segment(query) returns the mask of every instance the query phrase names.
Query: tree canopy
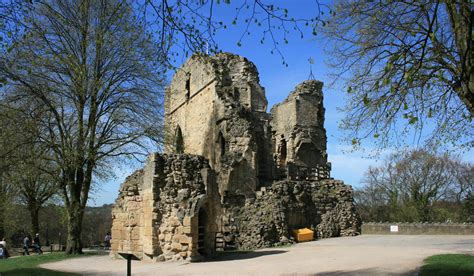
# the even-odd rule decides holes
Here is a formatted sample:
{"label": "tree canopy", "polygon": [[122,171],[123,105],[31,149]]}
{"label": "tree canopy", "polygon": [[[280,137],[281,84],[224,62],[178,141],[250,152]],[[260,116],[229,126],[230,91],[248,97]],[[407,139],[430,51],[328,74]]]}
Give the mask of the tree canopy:
{"label": "tree canopy", "polygon": [[162,94],[164,83],[163,54],[148,34],[143,23],[139,21],[130,1],[79,1],[47,0],[26,4],[22,22],[22,36],[15,39],[0,60],[0,74],[7,82],[5,99],[13,105],[17,101],[28,101],[32,103],[31,108],[41,110],[42,114],[37,123],[40,130],[38,140],[51,151],[52,160],[59,169],[55,180],[58,184],[68,213],[68,253],[80,253],[82,247],[80,238],[83,215],[93,180],[93,174],[105,166],[112,158],[137,156],[155,148],[151,142],[159,142],[162,117]]}
{"label": "tree canopy", "polygon": [[421,150],[412,151],[404,151],[390,155],[380,167],[371,167],[366,173],[363,181],[364,186],[356,191],[356,204],[361,215],[365,221],[423,222],[428,221],[470,221],[472,217],[472,203],[474,188],[474,165],[463,162],[456,157],[448,154],[436,154]]}
{"label": "tree canopy", "polygon": [[0,143],[6,144],[4,155],[10,157],[6,160],[9,167],[4,169],[0,179],[4,185],[14,187],[10,193],[10,202],[1,204],[24,203],[30,212],[32,223],[32,233],[39,233],[39,219],[38,215],[40,208],[54,196],[58,191],[58,186],[55,180],[57,177],[58,169],[51,160],[51,150],[37,138],[41,136],[39,125],[42,114],[37,112],[37,109],[25,105],[25,101],[20,101],[21,104],[8,103],[9,96],[0,101],[0,127],[5,133],[0,138]]}
{"label": "tree canopy", "polygon": [[457,145],[472,146],[474,106],[473,40],[472,35],[473,21],[471,0],[448,1],[349,1],[338,1],[324,31],[326,37],[333,41],[335,47],[329,51],[334,58],[332,64],[337,68],[338,76],[347,79],[347,104],[344,110],[346,114],[342,127],[348,131],[348,138],[357,146],[361,140],[376,138],[382,147],[395,146],[405,143],[405,138],[414,136],[414,144],[444,144],[451,142]]}

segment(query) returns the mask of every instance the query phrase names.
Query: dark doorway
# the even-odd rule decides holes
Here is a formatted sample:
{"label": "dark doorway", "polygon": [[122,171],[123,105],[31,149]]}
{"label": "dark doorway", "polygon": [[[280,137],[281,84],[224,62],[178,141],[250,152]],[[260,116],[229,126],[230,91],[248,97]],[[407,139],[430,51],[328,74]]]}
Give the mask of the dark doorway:
{"label": "dark doorway", "polygon": [[198,250],[197,248],[198,253],[202,255],[202,256],[206,255],[205,244],[206,228],[208,218],[207,213],[203,208],[200,208],[198,215]]}

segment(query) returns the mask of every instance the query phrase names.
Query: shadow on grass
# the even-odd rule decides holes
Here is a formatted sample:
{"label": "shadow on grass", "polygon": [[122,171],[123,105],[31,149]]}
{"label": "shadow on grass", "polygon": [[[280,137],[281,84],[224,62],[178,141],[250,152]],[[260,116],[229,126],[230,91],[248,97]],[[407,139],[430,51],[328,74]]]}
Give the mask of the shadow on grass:
{"label": "shadow on grass", "polygon": [[457,267],[453,265],[454,266],[445,266],[441,268],[439,267],[427,267],[422,270],[419,275],[422,276],[433,276],[437,275],[439,276],[443,275],[448,276],[454,275],[459,276],[470,276],[474,275],[474,270],[470,270]]}
{"label": "shadow on grass", "polygon": [[377,268],[366,268],[368,269],[348,270],[347,271],[341,270],[324,272],[320,272],[313,274],[309,274],[311,275],[324,276],[336,276],[349,275],[353,276],[354,275],[359,276],[374,275],[372,276],[385,275],[412,275],[416,276],[418,274],[416,270],[412,270],[399,273],[393,273],[386,271],[381,270]]}
{"label": "shadow on grass", "polygon": [[269,255],[273,255],[286,253],[288,251],[282,250],[266,250],[264,251],[231,251],[217,252],[217,254],[211,258],[204,260],[206,262],[231,261],[234,260],[240,260],[256,258]]}
{"label": "shadow on grass", "polygon": [[1,272],[0,275],[3,276],[29,276],[33,275],[38,276],[61,276],[74,275],[78,275],[80,274],[69,273],[56,271],[40,268],[20,268],[16,269],[13,269],[5,272]]}
{"label": "shadow on grass", "polygon": [[74,274],[54,271],[46,269],[40,268],[39,265],[47,263],[61,261],[67,259],[84,257],[98,255],[94,252],[88,252],[81,255],[67,255],[63,253],[57,253],[37,255],[23,256],[0,260],[0,276],[11,275],[78,275]]}

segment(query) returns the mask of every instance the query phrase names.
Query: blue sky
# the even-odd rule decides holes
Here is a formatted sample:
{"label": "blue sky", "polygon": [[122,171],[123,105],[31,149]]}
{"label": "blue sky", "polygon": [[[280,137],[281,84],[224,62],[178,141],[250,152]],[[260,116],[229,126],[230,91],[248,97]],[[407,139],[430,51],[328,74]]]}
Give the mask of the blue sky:
{"label": "blue sky", "polygon": [[[381,164],[381,160],[388,152],[382,153],[378,159],[366,158],[371,149],[371,144],[365,144],[365,152],[347,152],[351,147],[340,140],[344,133],[337,127],[344,114],[337,110],[345,104],[345,89],[341,80],[331,87],[328,85],[333,81],[328,74],[333,70],[325,64],[331,57],[324,52],[331,46],[311,34],[311,29],[306,29],[302,40],[299,34],[292,32],[288,35],[288,44],[281,43],[279,47],[289,67],[282,65],[282,58],[277,54],[270,54],[273,46],[268,39],[264,45],[260,44],[262,30],[255,27],[250,28],[251,35],[244,38],[241,47],[237,46],[237,42],[244,31],[243,17],[235,26],[231,24],[235,11],[235,6],[221,4],[216,6],[214,13],[217,19],[221,18],[228,23],[228,28],[224,31],[218,32],[215,39],[222,51],[235,53],[246,57],[257,66],[260,76],[260,83],[266,90],[266,94],[270,108],[276,103],[283,101],[294,88],[298,84],[308,78],[310,71],[309,57],[314,59],[313,72],[316,79],[324,82],[324,103],[326,110],[325,126],[328,139],[328,156],[332,166],[331,176],[355,187],[359,186],[364,173],[370,166],[376,166]],[[137,164],[133,166],[116,169],[116,178],[103,184],[93,194],[89,204],[97,206],[114,202],[118,194],[119,187],[127,175],[143,165]],[[308,17],[315,13],[315,0],[302,0],[294,1],[288,0],[286,1],[275,1],[289,10],[290,16],[301,17]],[[468,161],[474,161],[473,151],[462,158]]]}

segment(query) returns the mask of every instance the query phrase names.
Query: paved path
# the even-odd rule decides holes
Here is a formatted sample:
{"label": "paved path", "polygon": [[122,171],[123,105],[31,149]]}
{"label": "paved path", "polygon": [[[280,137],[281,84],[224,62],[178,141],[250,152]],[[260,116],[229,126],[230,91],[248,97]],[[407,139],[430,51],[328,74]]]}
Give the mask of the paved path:
{"label": "paved path", "polygon": [[[474,235],[466,236],[433,236],[383,235],[364,235],[356,237],[327,239],[318,241],[303,243],[288,247],[266,249],[248,253],[230,254],[217,261],[196,263],[180,262],[156,263],[132,262],[132,275],[266,275],[346,275],[415,275],[424,258],[431,255],[446,253],[459,253],[474,254]],[[126,260],[113,260],[106,256],[94,256],[67,260],[42,265],[43,268],[78,273],[88,275],[126,275]]]}

